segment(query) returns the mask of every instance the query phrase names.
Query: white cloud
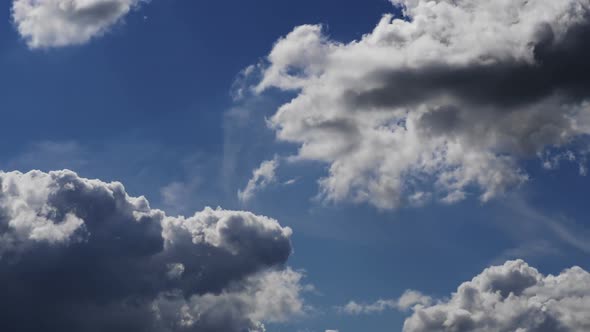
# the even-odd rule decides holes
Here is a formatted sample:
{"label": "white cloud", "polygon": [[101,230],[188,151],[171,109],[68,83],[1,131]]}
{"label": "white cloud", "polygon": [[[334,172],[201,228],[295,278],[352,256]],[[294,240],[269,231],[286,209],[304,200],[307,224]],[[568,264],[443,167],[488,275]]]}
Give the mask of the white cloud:
{"label": "white cloud", "polygon": [[[177,292],[162,294],[154,303],[154,308],[159,318],[169,321],[177,320],[177,324],[189,329],[197,325],[202,329],[214,329],[220,331],[243,331],[243,327],[248,327],[251,332],[265,332],[264,325],[260,322],[265,321],[270,323],[283,322],[297,315],[302,316],[306,311],[300,295],[304,290],[301,285],[302,273],[288,269],[281,271],[269,271],[250,277],[238,287],[231,287],[219,294],[194,295],[187,300]],[[241,316],[241,320],[236,319],[223,321],[224,317],[235,317],[236,312]],[[180,317],[177,313],[183,313]]]}
{"label": "white cloud", "polygon": [[346,305],[338,310],[342,312],[351,315],[366,315],[380,313],[390,310],[394,310],[405,311],[418,305],[419,306],[429,305],[433,300],[429,297],[424,295],[419,292],[411,290],[407,290],[399,299],[391,299],[387,300],[381,299],[371,304],[360,304],[354,301],[351,301]]}
{"label": "white cloud", "polygon": [[197,175],[191,175],[189,180],[184,182],[176,181],[169,183],[160,189],[160,195],[163,203],[168,211],[175,213],[183,212],[189,209],[194,202],[194,195],[201,189],[202,183],[201,177]]}
{"label": "white cloud", "polygon": [[456,332],[465,331],[478,332],[497,331],[585,331],[590,328],[590,317],[587,313],[590,306],[590,273],[578,267],[569,268],[556,276],[550,275],[546,276],[529,266],[522,260],[508,262],[502,266],[494,266],[485,270],[471,281],[463,283],[451,297],[429,306],[418,306],[414,308],[414,314],[405,321],[403,332],[452,331]]}
{"label": "white cloud", "polygon": [[419,292],[411,290],[407,290],[397,301],[397,308],[401,310],[407,310],[418,305],[429,305],[432,301],[431,297],[423,295]]}
{"label": "white cloud", "polygon": [[[114,330],[157,332],[190,331],[240,331],[261,329],[263,322],[285,321],[290,317],[303,314],[305,308],[301,293],[308,288],[301,283],[304,274],[285,267],[292,250],[290,240],[292,229],[280,225],[276,220],[248,212],[206,208],[188,217],[173,217],[150,207],[145,197],[130,197],[121,183],[86,179],[70,171],[34,172],[0,172],[0,292],[4,295],[0,305],[0,321],[11,330],[41,331],[62,329],[79,331]],[[42,320],[42,325],[28,325]]]}
{"label": "white cloud", "polygon": [[481,0],[450,1],[400,0],[391,2],[402,7],[406,18],[385,15],[374,29],[359,40],[345,44],[330,39],[319,25],[306,25],[298,27],[277,42],[267,59],[262,78],[253,90],[259,93],[273,87],[297,92],[297,96],[279,109],[269,121],[279,140],[300,145],[296,160],[314,160],[330,164],[329,175],[320,180],[321,194],[328,201],[366,202],[383,209],[424,202],[415,193],[448,203],[460,201],[474,193],[484,202],[526,181],[528,177],[518,164],[521,159],[534,157],[548,147],[561,147],[590,132],[589,79],[578,74],[590,69],[587,60],[590,50],[585,40],[589,27],[590,0],[493,1]]}
{"label": "white cloud", "polygon": [[252,178],[248,182],[246,186],[243,190],[238,190],[238,197],[242,203],[246,203],[252,199],[257,193],[276,181],[276,170],[279,165],[279,161],[276,157],[274,159],[262,162],[258,168],[253,171]]}
{"label": "white cloud", "polygon": [[38,48],[59,47],[86,43],[94,37],[100,36],[107,32],[109,28],[118,22],[134,8],[147,0],[13,0],[12,11],[12,17],[19,33],[26,41],[30,48]]}
{"label": "white cloud", "polygon": [[299,180],[298,178],[293,178],[288,180],[283,183],[286,186],[288,186],[296,184]]}

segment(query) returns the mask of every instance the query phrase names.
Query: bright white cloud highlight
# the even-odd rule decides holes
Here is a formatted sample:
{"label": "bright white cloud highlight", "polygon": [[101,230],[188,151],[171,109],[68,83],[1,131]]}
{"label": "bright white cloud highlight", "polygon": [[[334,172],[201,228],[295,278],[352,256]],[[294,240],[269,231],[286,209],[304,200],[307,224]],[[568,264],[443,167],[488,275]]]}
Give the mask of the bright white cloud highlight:
{"label": "bright white cloud highlight", "polygon": [[370,304],[363,304],[351,301],[346,305],[338,310],[342,312],[351,315],[365,315],[381,313],[391,310],[405,311],[418,305],[422,306],[431,304],[433,300],[429,297],[424,295],[419,292],[411,290],[407,290],[399,299],[390,299],[388,300],[382,299]]}
{"label": "bright white cloud highlight", "polygon": [[471,281],[463,283],[451,297],[431,305],[415,307],[413,315],[406,320],[403,328],[403,332],[459,332],[463,331],[478,332],[503,331],[587,331],[590,327],[590,317],[587,312],[590,307],[590,273],[579,267],[568,269],[555,276],[541,274],[522,260],[508,262],[502,266],[489,267]]}
{"label": "bright white cloud highlight", "polygon": [[103,35],[133,9],[146,0],[13,0],[12,11],[12,18],[19,33],[26,41],[30,48],[39,48],[60,47],[85,43],[94,37]]}
{"label": "bright white cloud highlight", "polygon": [[272,87],[298,93],[295,98],[281,107],[269,121],[279,140],[297,144],[300,148],[294,159],[320,161],[330,165],[328,176],[320,180],[321,196],[329,201],[366,202],[384,210],[404,205],[420,205],[431,199],[453,204],[475,194],[484,202],[526,181],[528,177],[518,164],[521,159],[534,158],[548,147],[561,147],[590,133],[590,79],[580,73],[589,69],[590,50],[585,37],[590,29],[590,0],[538,1],[436,0],[394,0],[393,4],[403,9],[405,17],[384,16],[373,31],[350,43],[340,43],[329,38],[320,25],[306,25],[297,27],[274,45],[263,71],[263,77],[253,89],[258,94]]}
{"label": "bright white cloud highlight", "polygon": [[246,186],[243,190],[238,190],[238,197],[242,203],[246,203],[255,197],[256,193],[262,190],[271,184],[276,182],[276,170],[279,165],[279,161],[276,157],[274,159],[262,162],[260,166],[252,172],[252,178],[248,182]]}

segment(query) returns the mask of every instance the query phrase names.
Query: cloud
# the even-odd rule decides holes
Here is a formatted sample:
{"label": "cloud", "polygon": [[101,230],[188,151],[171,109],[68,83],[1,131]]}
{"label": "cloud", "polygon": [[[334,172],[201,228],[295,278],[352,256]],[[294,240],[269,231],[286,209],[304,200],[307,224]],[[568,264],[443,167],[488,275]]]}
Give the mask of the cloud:
{"label": "cloud", "polygon": [[45,48],[84,44],[94,37],[103,35],[133,9],[147,0],[13,0],[12,11],[12,18],[19,33],[26,41],[29,48]]}
{"label": "cloud", "polygon": [[32,332],[49,330],[170,332],[177,331],[263,331],[263,322],[281,321],[304,313],[302,273],[289,269],[286,264],[292,250],[290,239],[292,231],[272,219],[247,212],[207,208],[189,217],[172,217],[159,210],[151,209],[145,197],[129,197],[122,184],[82,178],[70,171],[34,172],[0,172],[0,291],[3,295],[0,304],[0,318],[7,329]]}
{"label": "cloud", "polygon": [[276,157],[275,159],[262,162],[260,166],[256,169],[253,172],[252,178],[248,182],[246,186],[243,190],[238,190],[238,197],[242,203],[246,203],[252,199],[257,193],[276,181],[276,170],[279,165],[279,161]]}
{"label": "cloud", "polygon": [[279,108],[269,121],[279,140],[300,145],[299,151],[293,159],[321,161],[330,165],[328,176],[320,180],[321,197],[329,201],[348,201],[371,204],[383,210],[415,204],[415,197],[429,197],[445,203],[456,203],[474,194],[487,201],[527,181],[528,176],[518,163],[523,159],[534,158],[549,148],[564,147],[590,134],[590,78],[581,74],[590,70],[590,48],[585,40],[590,30],[590,0],[493,1],[395,0],[393,4],[403,11],[404,16],[385,15],[373,30],[357,41],[341,43],[331,39],[320,25],[299,26],[275,44],[262,69],[262,78],[252,89],[258,94],[272,88],[297,92],[296,97]]}
{"label": "cloud", "polygon": [[199,328],[194,331],[244,331],[245,326],[251,331],[265,331],[260,321],[275,322],[283,322],[290,318],[293,312],[303,312],[304,308],[299,294],[304,291],[300,283],[302,275],[290,269],[275,271],[251,276],[234,287],[233,286],[219,294],[210,294],[192,296],[189,300],[185,299],[182,293],[176,292],[161,294],[154,304],[156,315],[162,320],[175,322],[178,328],[198,324]]}
{"label": "cloud", "polygon": [[489,267],[471,281],[463,283],[450,298],[429,306],[419,306],[414,308],[414,314],[405,321],[403,332],[452,331],[456,332],[463,331],[481,332],[486,331],[587,331],[590,327],[590,318],[587,314],[590,303],[590,273],[578,267],[569,268],[556,276],[551,275],[545,276],[521,260],[507,262],[502,266]]}
{"label": "cloud", "polygon": [[283,185],[288,186],[296,184],[299,180],[299,178],[292,178],[294,179],[290,179],[284,182]]}
{"label": "cloud", "polygon": [[177,212],[181,212],[187,210],[190,205],[194,202],[194,193],[201,189],[202,179],[196,175],[194,176],[190,176],[190,180],[183,182],[175,181],[168,184],[161,188],[160,191],[161,200],[166,207],[168,211]]}
{"label": "cloud", "polygon": [[365,315],[381,313],[388,310],[394,310],[405,311],[417,305],[421,305],[422,306],[431,304],[432,300],[430,297],[424,295],[419,292],[411,290],[407,290],[399,299],[394,299],[386,300],[382,299],[370,304],[360,304],[354,301],[351,301],[343,307],[339,308],[339,311],[351,315]]}

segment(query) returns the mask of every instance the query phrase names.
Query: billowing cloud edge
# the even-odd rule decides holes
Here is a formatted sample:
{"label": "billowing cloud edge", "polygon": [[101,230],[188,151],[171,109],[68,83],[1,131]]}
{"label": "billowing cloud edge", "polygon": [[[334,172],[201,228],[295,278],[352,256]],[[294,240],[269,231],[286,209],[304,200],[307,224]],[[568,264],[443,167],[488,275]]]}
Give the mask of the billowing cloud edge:
{"label": "billowing cloud edge", "polygon": [[[5,327],[37,331],[39,326],[91,331],[97,328],[131,331],[244,331],[264,331],[264,322],[279,322],[305,314],[306,308],[301,295],[309,288],[302,283],[303,273],[285,266],[291,251],[291,228],[280,226],[276,220],[247,212],[207,208],[189,217],[169,217],[162,211],[151,208],[146,198],[129,196],[121,183],[86,179],[73,172],[66,171],[0,172],[0,281],[3,297],[0,306]],[[23,316],[32,317],[28,322],[16,318]]]}
{"label": "billowing cloud edge", "polygon": [[567,269],[557,275],[544,275],[521,260],[507,261],[504,265],[489,267],[471,280],[460,285],[455,293],[451,294],[450,298],[436,301],[431,304],[419,305],[413,308],[413,314],[404,322],[403,332],[454,331],[584,331],[590,327],[590,318],[587,314],[590,303],[590,273],[579,267]]}
{"label": "billowing cloud edge", "polygon": [[[391,2],[402,10],[403,16],[385,15],[373,31],[350,43],[342,43],[332,40],[320,25],[302,25],[277,41],[264,63],[250,67],[244,74],[263,77],[250,89],[256,94],[272,89],[296,92],[296,97],[279,108],[268,122],[279,140],[298,144],[299,152],[289,160],[312,160],[324,162],[330,166],[328,176],[320,180],[320,194],[326,201],[368,203],[384,210],[406,205],[421,206],[433,200],[451,204],[475,195],[485,202],[528,181],[528,175],[520,165],[520,160],[540,157],[548,170],[565,160],[579,162],[581,174],[586,169],[587,139],[590,129],[589,81],[581,72],[587,71],[590,51],[583,38],[590,29],[590,4],[589,0],[548,1],[447,1],[400,0]],[[565,155],[558,149],[577,144],[578,148],[572,149]]]}

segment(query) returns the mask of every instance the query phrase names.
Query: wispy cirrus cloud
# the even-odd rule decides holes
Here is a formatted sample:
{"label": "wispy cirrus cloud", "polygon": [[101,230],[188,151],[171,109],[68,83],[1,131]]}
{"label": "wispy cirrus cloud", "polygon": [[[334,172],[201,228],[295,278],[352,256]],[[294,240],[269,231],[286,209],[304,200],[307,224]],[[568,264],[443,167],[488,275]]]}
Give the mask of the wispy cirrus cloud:
{"label": "wispy cirrus cloud", "polygon": [[418,305],[420,306],[429,305],[433,302],[432,298],[414,290],[407,290],[399,299],[380,299],[373,303],[359,303],[355,301],[351,301],[344,306],[337,308],[339,312],[351,315],[362,315],[379,314],[390,310],[405,311]]}
{"label": "wispy cirrus cloud", "polygon": [[276,170],[280,163],[279,159],[276,156],[274,159],[265,161],[262,162],[259,167],[252,172],[252,178],[248,182],[246,186],[243,190],[238,190],[238,198],[242,203],[246,203],[253,199],[257,192],[264,189],[269,185],[277,181],[276,174]]}

